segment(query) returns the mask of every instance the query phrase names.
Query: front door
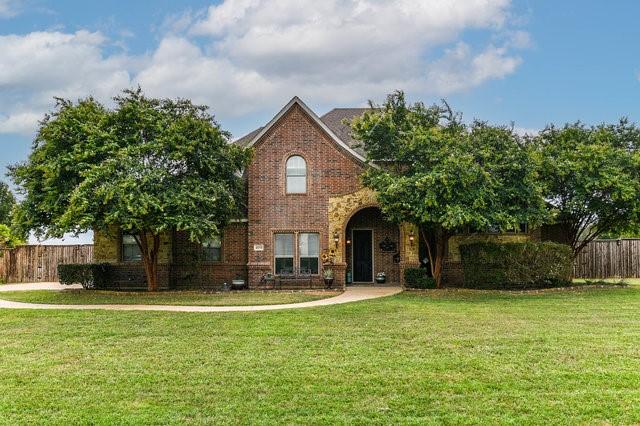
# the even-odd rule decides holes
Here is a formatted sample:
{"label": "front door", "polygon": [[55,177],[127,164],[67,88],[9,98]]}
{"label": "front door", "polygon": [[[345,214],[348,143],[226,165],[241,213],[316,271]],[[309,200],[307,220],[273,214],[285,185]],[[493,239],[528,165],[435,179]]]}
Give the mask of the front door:
{"label": "front door", "polygon": [[372,230],[353,230],[353,282],[373,282]]}

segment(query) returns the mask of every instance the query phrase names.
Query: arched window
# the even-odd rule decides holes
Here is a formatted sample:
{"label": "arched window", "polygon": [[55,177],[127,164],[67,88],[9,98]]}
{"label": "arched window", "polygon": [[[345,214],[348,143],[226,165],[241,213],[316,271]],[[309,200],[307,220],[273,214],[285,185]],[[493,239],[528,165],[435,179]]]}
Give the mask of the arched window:
{"label": "arched window", "polygon": [[289,158],[286,163],[286,193],[306,193],[306,183],[307,177],[306,162],[303,157],[295,155]]}

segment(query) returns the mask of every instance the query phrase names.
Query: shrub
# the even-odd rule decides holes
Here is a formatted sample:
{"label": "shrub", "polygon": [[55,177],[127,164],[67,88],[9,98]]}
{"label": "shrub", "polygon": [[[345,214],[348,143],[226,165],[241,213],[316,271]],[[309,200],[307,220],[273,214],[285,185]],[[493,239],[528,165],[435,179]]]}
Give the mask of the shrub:
{"label": "shrub", "polygon": [[84,289],[95,289],[106,288],[109,282],[110,274],[110,265],[106,263],[101,263],[99,264],[62,264],[58,265],[58,276],[60,283],[66,285],[77,284],[81,284]]}
{"label": "shrub", "polygon": [[406,287],[412,288],[425,289],[436,288],[435,279],[426,275],[426,269],[416,268],[407,268],[404,272],[405,283]]}
{"label": "shrub", "polygon": [[570,246],[549,242],[529,242],[519,243],[502,243],[484,242],[462,245],[460,249],[464,274],[464,286],[469,288],[486,289],[522,289],[558,287],[570,285],[573,265],[573,254]]}

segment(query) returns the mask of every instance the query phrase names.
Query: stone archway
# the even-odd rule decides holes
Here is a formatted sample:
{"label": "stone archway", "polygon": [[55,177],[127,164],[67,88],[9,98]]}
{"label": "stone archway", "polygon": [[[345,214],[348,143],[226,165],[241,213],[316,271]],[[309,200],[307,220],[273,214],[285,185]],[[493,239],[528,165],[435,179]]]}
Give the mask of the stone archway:
{"label": "stone archway", "polygon": [[[345,240],[345,231],[350,219],[360,210],[371,207],[379,207],[375,191],[368,188],[363,188],[353,193],[329,198],[328,217],[329,224],[328,243],[327,247],[335,249],[334,265],[336,272],[336,283],[344,285],[344,276],[346,269],[345,253],[346,249]],[[415,267],[419,266],[418,229],[414,224],[404,222],[399,225],[400,237],[399,248],[401,259],[400,264],[401,278],[406,267]],[[334,238],[336,234],[339,239],[337,246]]]}

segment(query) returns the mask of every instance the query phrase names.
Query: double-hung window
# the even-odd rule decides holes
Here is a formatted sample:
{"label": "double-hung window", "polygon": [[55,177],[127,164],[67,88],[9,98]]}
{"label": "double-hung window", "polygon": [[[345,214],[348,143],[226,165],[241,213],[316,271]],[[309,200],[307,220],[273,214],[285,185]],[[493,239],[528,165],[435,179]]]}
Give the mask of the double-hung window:
{"label": "double-hung window", "polygon": [[275,248],[274,252],[275,260],[275,273],[279,274],[283,272],[290,272],[293,270],[294,260],[294,233],[280,233],[275,235]]}
{"label": "double-hung window", "polygon": [[217,261],[221,261],[221,242],[220,238],[212,238],[205,240],[202,244],[203,256],[203,260],[208,262]]}
{"label": "double-hung window", "polygon": [[299,259],[299,265],[300,269],[308,270],[313,274],[318,274],[319,270],[319,234],[315,233],[301,233],[298,235]]}
{"label": "double-hung window", "polygon": [[286,192],[289,194],[302,194],[306,193],[307,181],[307,171],[306,162],[303,157],[297,155],[289,157],[286,163]]}
{"label": "double-hung window", "polygon": [[142,259],[141,251],[133,236],[128,234],[122,234],[122,247],[121,245],[122,252],[122,260],[126,262],[141,261]]}

